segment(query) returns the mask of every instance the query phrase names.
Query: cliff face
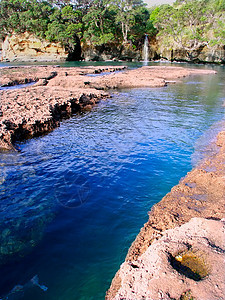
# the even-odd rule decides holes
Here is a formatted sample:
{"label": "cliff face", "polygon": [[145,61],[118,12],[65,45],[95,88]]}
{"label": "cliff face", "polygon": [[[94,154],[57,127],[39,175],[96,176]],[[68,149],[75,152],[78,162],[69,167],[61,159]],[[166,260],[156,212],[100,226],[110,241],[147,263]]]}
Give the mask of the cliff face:
{"label": "cliff face", "polygon": [[68,58],[68,53],[63,46],[59,43],[51,43],[47,41],[39,39],[33,35],[28,33],[21,34],[12,34],[11,37],[7,36],[2,44],[2,60],[5,61],[55,61],[64,60]]}
{"label": "cliff face", "polygon": [[165,48],[161,47],[157,52],[160,57],[168,60],[175,61],[184,61],[196,63],[215,63],[224,64],[225,62],[225,50],[221,48],[216,50],[205,47],[202,49],[193,51],[189,51],[182,49],[172,49],[172,50]]}
{"label": "cliff face", "polygon": [[[131,44],[122,45],[110,44],[98,46],[93,46],[86,44],[80,45],[79,39],[76,47],[72,52],[62,47],[60,43],[52,43],[45,40],[42,40],[29,33],[25,33],[21,34],[13,34],[9,37],[8,35],[2,44],[2,55],[1,59],[4,61],[49,61],[72,60],[78,60],[83,59],[86,61],[104,61],[111,60],[134,61],[138,61],[142,60],[142,48],[134,49]],[[205,47],[196,51],[189,52],[183,49],[177,49],[174,47],[165,46],[163,42],[154,38],[149,38],[149,60],[160,59],[164,59],[174,61],[182,61],[202,63],[225,63],[225,49],[213,49]]]}
{"label": "cliff face", "polygon": [[[2,53],[1,60],[6,61],[52,61],[73,60],[98,61],[117,60],[128,61],[137,61],[142,59],[142,50],[133,49],[132,45],[128,44],[124,45],[110,44],[97,46],[93,46],[86,44],[80,45],[79,39],[78,39],[76,48],[72,52],[62,47],[60,43],[52,43],[45,40],[42,40],[27,32],[22,34],[12,34],[11,36],[7,36],[3,42],[0,44],[0,50],[2,46]],[[154,55],[153,56],[152,52],[150,48],[149,58],[152,59]]]}
{"label": "cliff face", "polygon": [[160,58],[172,61],[181,61],[197,63],[214,63],[225,64],[225,46],[221,47],[211,47],[207,45],[200,47],[196,50],[186,50],[183,48],[179,48],[171,39],[167,39],[164,37],[157,37],[155,43],[150,42],[150,47],[154,49]]}
{"label": "cliff face", "polygon": [[124,44],[124,45],[112,43],[111,44],[96,46],[85,44],[82,45],[82,58],[86,61],[104,61],[111,60],[134,61],[138,61],[142,59],[142,54],[140,50],[137,50],[133,48],[131,44]]}

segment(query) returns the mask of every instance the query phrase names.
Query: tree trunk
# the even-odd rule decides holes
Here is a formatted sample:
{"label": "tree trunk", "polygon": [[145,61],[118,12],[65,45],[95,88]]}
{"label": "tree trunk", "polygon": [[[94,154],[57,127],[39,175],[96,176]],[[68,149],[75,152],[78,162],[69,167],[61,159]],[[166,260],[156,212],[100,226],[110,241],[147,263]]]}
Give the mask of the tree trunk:
{"label": "tree trunk", "polygon": [[122,29],[123,39],[123,43],[127,43],[128,28],[127,23],[126,25],[123,21],[122,24]]}

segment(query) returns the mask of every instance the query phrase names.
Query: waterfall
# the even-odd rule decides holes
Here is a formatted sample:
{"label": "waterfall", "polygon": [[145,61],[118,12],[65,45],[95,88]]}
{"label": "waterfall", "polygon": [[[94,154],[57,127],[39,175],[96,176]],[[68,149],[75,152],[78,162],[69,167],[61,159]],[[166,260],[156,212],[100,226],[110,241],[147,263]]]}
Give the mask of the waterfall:
{"label": "waterfall", "polygon": [[143,64],[146,65],[148,64],[149,48],[148,43],[149,45],[148,40],[148,36],[146,33],[145,38],[143,50]]}

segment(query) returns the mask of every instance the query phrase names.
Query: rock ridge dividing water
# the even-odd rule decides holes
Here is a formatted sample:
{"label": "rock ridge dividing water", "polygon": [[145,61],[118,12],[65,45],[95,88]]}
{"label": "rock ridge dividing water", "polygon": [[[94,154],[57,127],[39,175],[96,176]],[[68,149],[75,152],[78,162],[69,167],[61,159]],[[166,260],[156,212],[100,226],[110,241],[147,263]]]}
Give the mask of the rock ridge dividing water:
{"label": "rock ridge dividing water", "polygon": [[[1,95],[1,108],[0,131],[0,150],[7,150],[14,149],[14,141],[21,140],[44,134],[59,126],[61,120],[69,117],[75,113],[84,110],[88,110],[102,99],[109,97],[109,94],[103,91],[99,91],[93,88],[85,88],[85,78],[84,74],[100,73],[106,70],[101,68],[66,69],[55,67],[43,67],[3,68],[1,71],[2,75],[1,80],[1,86],[7,87],[30,82],[36,82],[36,84],[23,89],[9,90],[4,90],[0,91]],[[57,77],[65,77],[70,82],[68,88],[59,86],[56,84],[49,85],[50,81]],[[109,67],[106,71],[117,71],[125,67]],[[75,84],[71,83],[68,76],[75,78]]]}
{"label": "rock ridge dividing water", "polygon": [[[41,66],[37,67],[19,67],[1,68],[1,73],[0,86],[5,87],[26,83],[37,82],[33,85],[19,90],[1,90],[0,125],[0,150],[7,150],[14,149],[14,145],[15,141],[28,138],[46,133],[59,126],[61,118],[69,118],[72,114],[82,110],[88,110],[102,99],[110,97],[106,90],[124,88],[157,87],[162,87],[174,80],[187,76],[199,74],[215,74],[215,71],[207,70],[186,69],[179,67],[144,67],[133,70],[126,70],[126,67],[96,67],[74,68],[61,68],[57,66]],[[100,76],[90,76],[90,75],[102,74]]]}

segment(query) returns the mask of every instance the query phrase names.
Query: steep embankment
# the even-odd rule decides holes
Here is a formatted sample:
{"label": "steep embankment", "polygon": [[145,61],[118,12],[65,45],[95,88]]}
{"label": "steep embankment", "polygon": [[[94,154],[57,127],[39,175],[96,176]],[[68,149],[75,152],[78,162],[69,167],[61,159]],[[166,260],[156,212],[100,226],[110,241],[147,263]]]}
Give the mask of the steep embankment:
{"label": "steep embankment", "polygon": [[[63,61],[68,59],[71,60],[100,61],[116,60],[131,61],[138,61],[142,60],[142,53],[143,47],[139,47],[139,49],[134,50],[130,44],[123,44],[123,45],[112,43],[105,44],[98,46],[89,45],[86,43],[82,43],[71,53],[59,43],[55,43],[42,39],[37,38],[35,35],[26,32],[21,34],[12,34],[11,36],[7,36],[2,44],[2,48],[1,61]],[[160,59],[164,59],[172,61],[179,61],[213,63],[225,63],[225,52],[224,48],[219,48],[215,49],[208,46],[203,47],[197,51],[188,51],[184,49],[180,49],[173,45],[168,45],[158,37],[149,38],[148,60]]]}
{"label": "steep embankment", "polygon": [[216,48],[216,49],[206,46],[199,49],[198,50],[188,51],[184,49],[172,46],[164,45],[160,40],[158,42],[158,46],[156,52],[158,56],[162,59],[165,59],[171,61],[183,62],[198,63],[213,63],[224,64],[225,62],[225,49],[221,47],[222,48]]}
{"label": "steep embankment", "polygon": [[48,61],[80,60],[91,61],[105,61],[110,60],[137,61],[142,59],[141,51],[134,50],[130,44],[125,45],[112,43],[105,44],[98,46],[94,46],[86,43],[82,43],[80,48],[79,43],[71,53],[68,48],[62,46],[61,43],[54,43],[37,37],[33,34],[27,32],[18,34],[13,33],[11,36],[6,36],[2,43],[2,48],[1,61],[42,61],[40,62]]}
{"label": "steep embankment", "polygon": [[45,40],[41,40],[32,34],[26,32],[19,34],[12,34],[11,36],[7,36],[2,44],[2,55],[1,59],[4,61],[55,61],[66,60],[68,56],[68,51],[65,50],[65,47],[62,47],[60,43],[52,43]]}

